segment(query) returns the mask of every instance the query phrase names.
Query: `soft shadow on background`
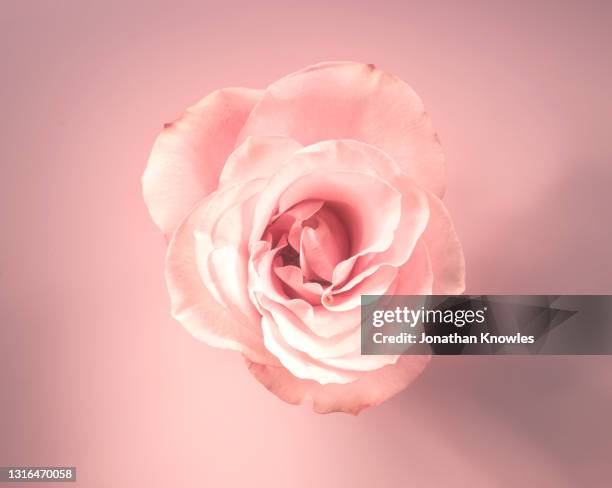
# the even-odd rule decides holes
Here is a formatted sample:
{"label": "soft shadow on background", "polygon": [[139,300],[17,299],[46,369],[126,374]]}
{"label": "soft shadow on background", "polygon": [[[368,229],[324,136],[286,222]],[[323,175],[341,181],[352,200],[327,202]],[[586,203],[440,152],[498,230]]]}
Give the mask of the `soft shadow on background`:
{"label": "soft shadow on background", "polygon": [[607,2],[437,2],[117,2],[45,1],[3,2],[0,31],[3,66],[0,201],[0,465],[77,465],[80,486],[304,486],[608,487],[612,438],[612,358],[551,357],[435,358],[416,384],[382,406],[353,417],[338,414],[322,416],[282,403],[250,377],[239,356],[199,344],[170,318],[163,274],[165,242],[148,218],[140,193],[140,177],[152,143],[161,126],[212,89],[235,85],[260,87],[293,70],[324,59],[372,62],[410,82],[428,106],[448,156],[449,190],[445,199],[465,248],[470,293],[612,293],[612,193],[612,106],[608,92],[612,83],[612,5]]}

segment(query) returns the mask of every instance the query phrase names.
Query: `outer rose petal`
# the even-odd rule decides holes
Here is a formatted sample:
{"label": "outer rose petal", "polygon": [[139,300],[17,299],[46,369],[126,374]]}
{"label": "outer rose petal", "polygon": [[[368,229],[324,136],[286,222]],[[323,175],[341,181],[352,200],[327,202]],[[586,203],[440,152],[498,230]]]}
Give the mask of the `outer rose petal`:
{"label": "outer rose petal", "polygon": [[443,204],[435,195],[429,193],[429,199],[430,217],[428,225],[423,234],[422,240],[426,245],[433,273],[433,288],[431,294],[462,294],[465,289],[465,262],[461,244],[456,234],[451,218]]}
{"label": "outer rose petal", "polygon": [[226,182],[270,177],[298,150],[302,148],[301,144],[289,138],[269,136],[271,137],[248,137],[241,145],[237,147],[227,160],[221,172],[220,179],[221,185]]}
{"label": "outer rose petal", "polygon": [[169,238],[181,220],[201,199],[217,188],[220,173],[228,156],[234,149],[237,136],[252,109],[262,96],[263,91],[244,88],[226,88],[212,93],[190,108],[177,121],[166,125],[154,144],[147,166],[142,177],[143,195],[153,221]]}
{"label": "outer rose petal", "polygon": [[239,136],[239,143],[252,135],[278,135],[292,138],[305,145],[331,139],[352,139],[364,142],[380,148],[392,157],[402,168],[404,172],[413,178],[422,186],[442,197],[445,185],[444,156],[436,134],[420,99],[410,86],[398,78],[366,64],[342,62],[338,63],[324,63],[306,68],[282,79],[269,86],[260,102],[253,110]]}
{"label": "outer rose petal", "polygon": [[176,319],[195,337],[214,347],[231,349],[239,351],[252,360],[269,364],[278,363],[265,348],[258,323],[243,323],[234,316],[229,309],[218,302],[204,284],[198,270],[196,251],[196,230],[201,223],[208,209],[208,204],[213,194],[202,202],[178,227],[169,245],[166,260],[166,278],[171,304],[172,316]]}
{"label": "outer rose petal", "polygon": [[402,390],[421,374],[430,356],[401,356],[396,363],[363,374],[356,380],[347,384],[330,384],[322,385],[312,380],[306,380],[298,378],[290,373],[287,369],[281,366],[269,366],[255,363],[247,359],[247,365],[251,373],[269,390],[283,400],[292,404],[300,404],[308,401],[312,402],[314,411],[320,413],[328,413],[338,411],[357,414],[366,407],[378,405]]}
{"label": "outer rose petal", "polygon": [[419,241],[415,247],[410,259],[403,265],[399,269],[398,277],[395,288],[391,294],[400,295],[427,295],[432,294],[433,284],[435,279],[432,271],[432,267],[429,255],[425,245],[422,241]]}

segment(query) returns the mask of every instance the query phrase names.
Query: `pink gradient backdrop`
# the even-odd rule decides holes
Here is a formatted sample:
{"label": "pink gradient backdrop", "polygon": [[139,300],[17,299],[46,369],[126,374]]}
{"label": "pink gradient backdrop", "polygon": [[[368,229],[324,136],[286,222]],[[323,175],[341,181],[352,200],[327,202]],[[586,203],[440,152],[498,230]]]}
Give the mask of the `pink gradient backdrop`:
{"label": "pink gradient backdrop", "polygon": [[345,59],[372,62],[408,80],[425,100],[449,157],[449,190],[446,200],[465,248],[470,293],[612,293],[612,195],[611,2],[437,2],[306,1],[302,2],[156,2],[2,1],[0,34],[3,70],[2,92],[0,207],[0,464],[78,465],[79,487],[252,486],[291,487],[468,486],[609,487],[612,440],[612,358],[436,358],[415,385],[385,404],[355,418],[341,414],[322,416],[282,403],[251,378],[238,355],[211,349],[193,339],[171,318],[162,273],[165,242],[148,218],[140,193],[140,177],[154,138],[163,123],[213,89],[230,85],[263,86],[284,74],[316,61]]}

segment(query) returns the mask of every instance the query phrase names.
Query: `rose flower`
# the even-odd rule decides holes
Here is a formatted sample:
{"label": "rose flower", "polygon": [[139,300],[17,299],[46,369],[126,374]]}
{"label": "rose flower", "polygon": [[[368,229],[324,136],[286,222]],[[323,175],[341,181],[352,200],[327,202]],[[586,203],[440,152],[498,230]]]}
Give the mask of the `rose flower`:
{"label": "rose flower", "polygon": [[240,351],[252,375],[279,398],[294,404],[310,402],[316,412],[343,411],[353,413],[382,402],[403,389],[421,373],[429,356],[368,356],[360,354],[360,296],[366,294],[461,294],[464,289],[464,256],[449,216],[440,199],[444,192],[444,155],[421,100],[405,82],[370,65],[345,62],[317,64],[287,76],[263,90],[230,87],[212,93],[190,108],[175,123],[167,124],[155,143],[143,177],[143,194],[152,218],[169,240],[166,262],[166,277],[173,315],[192,335],[212,346]]}

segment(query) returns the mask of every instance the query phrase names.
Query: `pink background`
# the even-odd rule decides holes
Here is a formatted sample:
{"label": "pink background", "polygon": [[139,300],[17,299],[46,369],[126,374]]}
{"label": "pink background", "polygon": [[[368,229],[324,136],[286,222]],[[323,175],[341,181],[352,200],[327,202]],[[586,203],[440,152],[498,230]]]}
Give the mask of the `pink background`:
{"label": "pink background", "polygon": [[1,10],[2,91],[0,207],[0,465],[78,465],[79,487],[254,486],[289,487],[456,486],[463,487],[524,486],[610,486],[612,442],[612,358],[436,358],[415,385],[384,405],[357,416],[321,415],[282,403],[251,378],[238,355],[209,348],[193,339],[171,318],[162,272],[165,243],[146,213],[138,185],[151,145],[161,125],[213,89],[230,85],[262,86],[304,65],[323,60],[369,61],[406,79],[424,97],[449,158],[449,190],[446,200],[465,248],[470,293],[612,293],[612,188],[612,2],[463,2],[447,1],[397,2],[348,1],[254,2],[4,1]]}

